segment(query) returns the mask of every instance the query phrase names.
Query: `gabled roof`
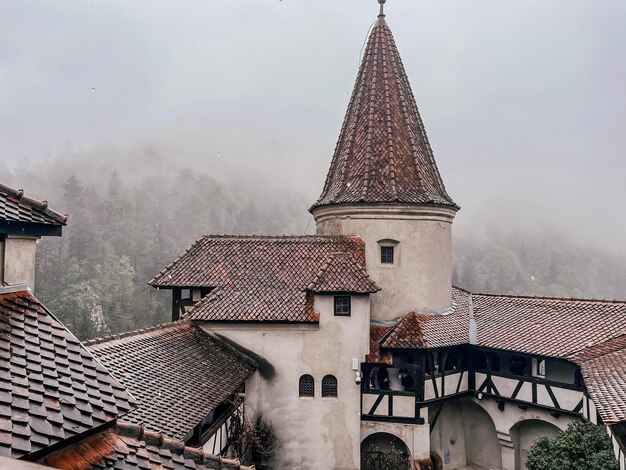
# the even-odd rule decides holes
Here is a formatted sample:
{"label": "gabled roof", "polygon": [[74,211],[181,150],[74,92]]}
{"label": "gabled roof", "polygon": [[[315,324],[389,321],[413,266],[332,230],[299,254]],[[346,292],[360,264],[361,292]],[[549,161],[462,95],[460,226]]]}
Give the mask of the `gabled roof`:
{"label": "gabled roof", "polygon": [[626,334],[607,342],[587,348],[572,359],[580,365],[582,373],[587,390],[604,422],[608,424],[626,421]]}
{"label": "gabled roof", "polygon": [[419,315],[414,312],[410,312],[397,322],[396,326],[381,340],[381,346],[388,348],[411,349],[421,349],[428,346],[425,337],[421,321]]}
{"label": "gabled roof", "polygon": [[199,240],[188,250],[149,283],[155,287],[167,288],[176,287],[205,287],[213,289],[187,313],[192,320],[223,321],[306,322],[318,322],[318,314],[314,311],[312,293],[306,290],[315,280],[334,253],[347,253],[357,266],[345,263],[348,268],[347,279],[351,282],[355,281],[353,275],[355,268],[359,273],[359,289],[362,288],[363,277],[361,270],[365,270],[365,258],[364,243],[361,238],[348,236],[306,236],[270,237],[248,236],[205,236]]}
{"label": "gabled roof", "polygon": [[0,288],[0,455],[17,458],[41,451],[53,445],[91,431],[122,416],[135,407],[135,400],[52,314],[23,286]]}
{"label": "gabled roof", "polygon": [[453,287],[452,292],[452,309],[446,315],[419,314],[415,312],[409,312],[392,327],[390,327],[389,332],[381,341],[381,347],[392,349],[413,348],[419,349],[426,348],[438,348],[447,347],[469,343],[470,318],[469,313],[469,292]]}
{"label": "gabled roof", "polygon": [[317,202],[312,206],[311,211],[321,206],[337,204],[385,203],[436,204],[459,209],[447,193],[435,161],[418,108],[392,34],[382,15],[372,29],[323,190]]}
{"label": "gabled roof", "polygon": [[60,226],[66,225],[68,218],[68,214],[62,214],[49,208],[47,201],[42,201],[26,196],[22,189],[16,189],[0,183],[0,222],[27,223]]}
{"label": "gabled roof", "polygon": [[119,422],[113,428],[97,434],[81,442],[54,453],[40,460],[40,463],[63,470],[90,469],[117,469],[134,470],[157,469],[180,470],[208,470],[212,469],[235,470],[253,470],[254,467],[242,466],[238,461],[207,454],[202,449],[186,447],[182,442],[172,439],[162,434],[146,430],[142,426]]}
{"label": "gabled roof", "polygon": [[357,263],[349,253],[333,253],[329,257],[318,273],[315,278],[307,287],[308,290],[317,293],[336,293],[341,292],[357,294],[365,294],[378,292],[381,289],[376,284],[369,276],[363,267]]}
{"label": "gabled roof", "polygon": [[144,424],[150,430],[164,433],[176,439],[186,439],[195,426],[219,405],[239,390],[245,381],[256,369],[255,364],[215,337],[206,333],[187,320],[87,342],[87,347],[115,377],[119,379],[139,401],[139,408],[124,418],[131,423]]}

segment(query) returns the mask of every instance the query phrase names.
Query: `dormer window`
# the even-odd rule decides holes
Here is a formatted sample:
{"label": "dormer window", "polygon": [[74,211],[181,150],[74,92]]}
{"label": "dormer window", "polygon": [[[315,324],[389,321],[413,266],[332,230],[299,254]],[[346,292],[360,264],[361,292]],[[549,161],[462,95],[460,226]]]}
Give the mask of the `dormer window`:
{"label": "dormer window", "polygon": [[393,264],[394,262],[394,246],[381,246],[381,263],[384,264]]}
{"label": "dormer window", "polygon": [[334,296],[334,316],[351,316],[351,296]]}

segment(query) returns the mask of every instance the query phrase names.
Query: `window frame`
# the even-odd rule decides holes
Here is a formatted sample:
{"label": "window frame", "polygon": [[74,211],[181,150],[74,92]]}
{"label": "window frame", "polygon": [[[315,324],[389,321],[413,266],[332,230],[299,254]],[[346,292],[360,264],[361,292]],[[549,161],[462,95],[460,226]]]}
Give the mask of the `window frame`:
{"label": "window frame", "polygon": [[380,263],[384,265],[395,265],[395,246],[391,245],[380,245]]}
{"label": "window frame", "polygon": [[[351,316],[351,295],[335,295],[333,301],[333,308],[334,316],[347,317]],[[338,308],[342,308],[346,307],[346,305],[340,306],[338,301],[342,301],[347,299],[347,308],[347,312],[338,312]]]}
{"label": "window frame", "polygon": [[321,397],[327,399],[338,398],[338,382],[337,377],[331,374],[328,374],[323,377],[322,381],[321,390]]}
{"label": "window frame", "polygon": [[[378,249],[377,265],[383,268],[392,268],[400,266],[401,249],[400,242],[397,240],[386,238],[388,239],[382,239],[377,241]],[[389,255],[388,250],[390,250],[391,258],[390,260],[388,256]]]}
{"label": "window frame", "polygon": [[[304,399],[311,399],[315,398],[315,381],[314,377],[310,374],[302,374],[299,379],[299,398]],[[310,386],[310,392],[307,390]],[[308,388],[303,391],[304,387]],[[310,384],[308,382],[310,378]],[[304,382],[307,381],[307,383]]]}

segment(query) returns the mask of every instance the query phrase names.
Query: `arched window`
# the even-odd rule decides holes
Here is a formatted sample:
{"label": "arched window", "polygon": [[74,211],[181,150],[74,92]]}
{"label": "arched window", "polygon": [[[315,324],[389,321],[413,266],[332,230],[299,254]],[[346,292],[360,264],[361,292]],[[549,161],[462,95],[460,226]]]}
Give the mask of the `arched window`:
{"label": "arched window", "polygon": [[329,397],[337,397],[337,380],[335,376],[330,375],[326,375],[322,380],[322,398]]}
{"label": "arched window", "polygon": [[299,382],[299,397],[314,397],[314,379],[310,374],[305,374],[300,377]]}

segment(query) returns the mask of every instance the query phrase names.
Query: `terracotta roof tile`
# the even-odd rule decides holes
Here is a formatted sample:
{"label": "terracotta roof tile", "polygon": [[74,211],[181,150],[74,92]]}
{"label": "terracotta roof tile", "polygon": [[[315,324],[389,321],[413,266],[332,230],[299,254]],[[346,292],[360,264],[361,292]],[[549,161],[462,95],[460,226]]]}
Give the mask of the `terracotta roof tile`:
{"label": "terracotta roof tile", "polygon": [[313,310],[312,294],[305,290],[316,278],[333,253],[348,253],[355,262],[364,269],[365,264],[364,241],[358,237],[325,237],[319,236],[283,237],[233,236],[205,236],[199,240],[188,250],[149,283],[155,287],[209,287],[214,289],[188,312],[188,317],[195,320],[234,321],[317,322],[319,317]]}
{"label": "terracotta roof tile", "polygon": [[453,287],[452,294],[453,299],[451,311],[444,315],[420,314],[411,311],[401,319],[397,323],[382,341],[381,345],[386,348],[441,348],[469,343],[469,327],[470,323],[469,310],[469,292]]}
{"label": "terracotta roof tile", "polygon": [[120,380],[139,401],[139,408],[125,417],[127,421],[138,424],[144,423],[148,429],[164,433],[176,439],[184,439],[195,426],[221,403],[237,392],[256,367],[253,363],[215,337],[206,333],[188,321],[181,321],[86,343],[88,348],[116,378]]}
{"label": "terracotta roof tile", "polygon": [[306,288],[314,293],[326,293],[341,292],[359,294],[377,293],[380,289],[376,284],[369,276],[362,265],[358,264],[349,253],[333,253],[329,257],[325,264],[323,265],[313,281]]}
{"label": "terracotta roof tile", "polygon": [[477,326],[477,341],[480,346],[523,352],[531,354],[565,358],[577,354],[589,346],[599,344],[626,333],[626,302],[579,299],[571,299],[483,294],[472,294],[473,311]]}
{"label": "terracotta roof tile", "polygon": [[381,346],[385,348],[412,349],[422,349],[428,347],[420,317],[416,312],[410,312],[401,319],[397,323],[381,341]]}
{"label": "terracotta roof tile", "polygon": [[68,218],[68,214],[62,214],[49,208],[47,201],[41,201],[24,195],[24,191],[20,189],[16,189],[0,183],[0,221],[17,222],[24,222],[51,225],[66,225]]}
{"label": "terracotta roof tile", "polygon": [[393,362],[390,354],[381,352],[380,343],[381,339],[391,330],[390,326],[372,323],[370,326],[370,349],[369,353],[366,357],[365,362],[370,363],[381,363],[390,364]]}
{"label": "terracotta roof tile", "polygon": [[[22,287],[0,288],[0,357],[0,433],[0,455],[16,458],[38,451],[71,437],[85,433],[114,420],[134,408],[134,400],[108,372],[54,316],[26,289]],[[11,420],[11,427],[1,419]]]}
{"label": "terracotta roof tile", "polygon": [[611,424],[626,421],[626,334],[587,348],[570,358],[580,366],[587,390],[605,424]]}
{"label": "terracotta roof tile", "polygon": [[44,457],[39,463],[63,470],[85,470],[101,468],[135,470],[141,469],[160,470],[164,469],[179,470],[190,470],[229,469],[253,470],[253,467],[242,466],[238,461],[207,454],[202,449],[187,447],[180,441],[172,439],[162,434],[145,430],[143,426],[119,422],[113,428],[97,434],[79,443]]}
{"label": "terracotta roof tile", "polygon": [[440,204],[458,208],[447,193],[440,175],[403,65],[392,34],[384,18],[379,18],[370,35],[324,187],[318,200],[311,209],[330,204],[361,203],[385,203]]}

